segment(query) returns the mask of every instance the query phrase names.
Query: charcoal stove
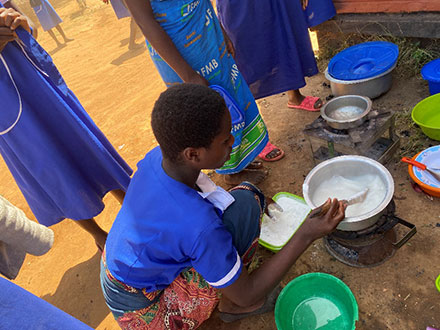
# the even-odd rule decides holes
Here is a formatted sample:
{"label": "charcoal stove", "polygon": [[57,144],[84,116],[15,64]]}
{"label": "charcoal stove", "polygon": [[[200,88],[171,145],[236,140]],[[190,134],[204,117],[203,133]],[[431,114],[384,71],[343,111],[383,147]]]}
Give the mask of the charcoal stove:
{"label": "charcoal stove", "polygon": [[[373,267],[381,264],[393,256],[397,249],[404,245],[416,232],[416,226],[396,216],[395,215],[395,202],[392,200],[383,214],[375,224],[365,229],[358,231],[345,231],[337,230],[323,238],[325,248],[330,254],[339,261],[347,265],[355,267]],[[409,229],[398,242],[397,240],[398,233],[397,231],[397,225],[401,225]]]}
{"label": "charcoal stove", "polygon": [[309,141],[311,148],[315,164],[334,157],[342,155],[359,155],[368,157],[384,164],[391,158],[399,146],[399,139],[395,132],[394,126],[395,116],[393,112],[385,110],[376,110],[370,112],[366,121],[361,125],[354,128],[339,130],[330,127],[324,119],[320,116],[313,122],[305,127],[304,132]]}

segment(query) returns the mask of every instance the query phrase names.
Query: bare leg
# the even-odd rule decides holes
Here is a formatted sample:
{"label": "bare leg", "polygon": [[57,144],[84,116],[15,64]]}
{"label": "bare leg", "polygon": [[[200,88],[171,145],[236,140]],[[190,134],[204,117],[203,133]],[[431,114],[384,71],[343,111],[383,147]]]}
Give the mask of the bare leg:
{"label": "bare leg", "polygon": [[98,248],[102,251],[104,249],[105,243],[107,236],[107,232],[106,232],[98,225],[94,219],[95,218],[91,218],[91,219],[76,221],[74,221],[90,234],[92,235]]}
{"label": "bare leg", "polygon": [[303,101],[305,97],[301,94],[299,90],[291,90],[287,91],[288,98],[288,102],[291,104],[298,105]]}
{"label": "bare leg", "polygon": [[139,29],[134,19],[131,16],[130,21],[130,28],[129,43],[128,47],[130,50],[142,47],[144,46],[141,44],[136,44],[136,42],[135,42],[138,29]]}
{"label": "bare leg", "polygon": [[125,197],[125,192],[119,189],[117,190],[115,190],[111,191],[111,192],[115,198],[119,201],[120,204],[122,204]]}
{"label": "bare leg", "polygon": [[62,44],[59,42],[54,33],[52,30],[48,30],[50,31],[47,31],[52,38],[53,38],[57,45],[57,47],[61,46]]}
{"label": "bare leg", "polygon": [[87,7],[84,0],[77,0],[78,5],[80,9],[85,9]]}
{"label": "bare leg", "polygon": [[70,41],[73,41],[73,39],[67,38],[63,30],[60,25],[57,25],[56,28],[60,34],[63,38],[66,43]]}

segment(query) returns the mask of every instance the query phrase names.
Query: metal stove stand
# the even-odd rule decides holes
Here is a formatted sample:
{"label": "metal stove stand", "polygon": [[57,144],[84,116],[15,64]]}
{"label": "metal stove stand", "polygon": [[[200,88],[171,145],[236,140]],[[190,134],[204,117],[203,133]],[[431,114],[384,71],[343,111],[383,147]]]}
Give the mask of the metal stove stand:
{"label": "metal stove stand", "polygon": [[[393,256],[397,249],[403,246],[416,232],[416,226],[394,215],[395,207],[394,200],[388,206],[381,218],[373,225],[368,228],[358,231],[343,231],[337,230],[325,237],[324,238],[324,245],[329,254],[344,264],[355,267],[373,267],[381,264]],[[409,229],[401,239],[397,241],[397,233],[395,227],[399,224]]]}
{"label": "metal stove stand", "polygon": [[304,133],[309,140],[315,164],[333,157],[343,155],[362,155],[373,159],[383,164],[388,161],[399,147],[400,141],[398,137],[395,133],[394,125],[395,121],[395,115],[392,111],[379,110],[370,112],[367,120],[361,125],[355,128],[344,130],[337,130],[328,126],[326,122],[322,117],[318,117],[314,122],[304,128]]}

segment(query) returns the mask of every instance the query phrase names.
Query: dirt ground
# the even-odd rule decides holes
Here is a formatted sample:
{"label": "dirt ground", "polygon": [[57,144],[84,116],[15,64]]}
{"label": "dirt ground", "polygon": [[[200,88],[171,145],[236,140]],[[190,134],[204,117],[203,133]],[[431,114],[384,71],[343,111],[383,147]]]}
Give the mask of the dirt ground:
{"label": "dirt ground", "polygon": [[[69,37],[76,39],[65,47],[58,49],[52,39],[40,29],[39,41],[50,53],[64,78],[88,112],[120,153],[132,167],[156,144],[149,125],[150,112],[154,101],[165,87],[148,56],[145,48],[131,52],[127,51],[129,19],[117,20],[110,6],[89,0],[89,8],[81,13],[75,1],[58,0],[52,3],[64,21],[63,28]],[[386,165],[394,177],[397,215],[417,225],[417,234],[388,261],[377,267],[360,269],[347,266],[337,261],[326,252],[321,241],[315,242],[301,257],[284,278],[284,285],[297,276],[310,272],[326,272],[339,277],[351,288],[359,305],[359,320],[357,329],[425,329],[427,325],[440,328],[440,294],[433,283],[440,270],[439,246],[440,242],[440,204],[438,199],[431,200],[411,188],[406,166],[398,162],[398,156]],[[91,237],[72,221],[66,220],[52,227],[55,233],[55,244],[48,254],[40,257],[28,256],[19,275],[14,282],[96,329],[119,329],[105,304],[99,284],[99,255]],[[285,150],[287,156],[279,162],[267,164],[271,174],[261,186],[268,195],[283,191],[301,195],[303,179],[314,166],[309,145],[302,132],[304,125],[312,122],[319,114],[288,110],[285,105],[287,100],[285,95],[277,95],[258,101],[271,135],[271,141]],[[395,80],[391,91],[374,102],[374,107],[400,111],[411,108],[429,94],[426,85],[418,78]],[[215,314],[201,329],[275,329],[273,313],[226,325],[222,323]],[[22,209],[31,219],[35,219],[4,163],[0,161],[0,194]],[[105,198],[106,208],[96,219],[108,231],[120,205],[109,194]],[[321,84],[325,80],[322,74],[309,79],[304,92],[325,98],[331,91]],[[261,248],[259,254],[264,262],[272,253]],[[219,176],[213,177],[221,184]],[[406,129],[398,126],[398,132]]]}

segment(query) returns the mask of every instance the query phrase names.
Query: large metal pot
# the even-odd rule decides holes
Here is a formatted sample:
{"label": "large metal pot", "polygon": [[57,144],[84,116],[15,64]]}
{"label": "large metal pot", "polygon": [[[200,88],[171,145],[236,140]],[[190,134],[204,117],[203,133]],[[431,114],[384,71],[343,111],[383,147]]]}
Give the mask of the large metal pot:
{"label": "large metal pot", "polygon": [[[394,181],[388,170],[378,162],[366,157],[360,156],[350,155],[332,158],[317,165],[307,176],[303,185],[303,196],[307,203],[311,208],[315,208],[319,206],[314,204],[313,199],[314,193],[322,181],[329,179],[334,176],[339,175],[346,177],[352,177],[367,174],[373,174],[379,176],[386,188],[386,194],[380,204],[369,212],[359,216],[353,217],[347,217],[338,225],[337,229],[345,231],[358,231],[369,227],[376,223],[392,199],[394,192]],[[332,192],[329,190],[329,197],[331,197]]]}
{"label": "large metal pot", "polygon": [[325,72],[325,76],[330,82],[331,89],[334,96],[351,95],[357,95],[366,96],[372,99],[376,98],[385,93],[391,88],[392,82],[392,72],[395,68],[395,64],[393,67],[381,74],[377,76],[369,78],[358,80],[340,80],[333,77],[329,74],[327,68]]}
{"label": "large metal pot", "polygon": [[321,107],[321,116],[327,122],[329,126],[338,129],[347,129],[359,126],[365,121],[372,107],[372,101],[367,97],[356,95],[345,95],[332,99]]}

